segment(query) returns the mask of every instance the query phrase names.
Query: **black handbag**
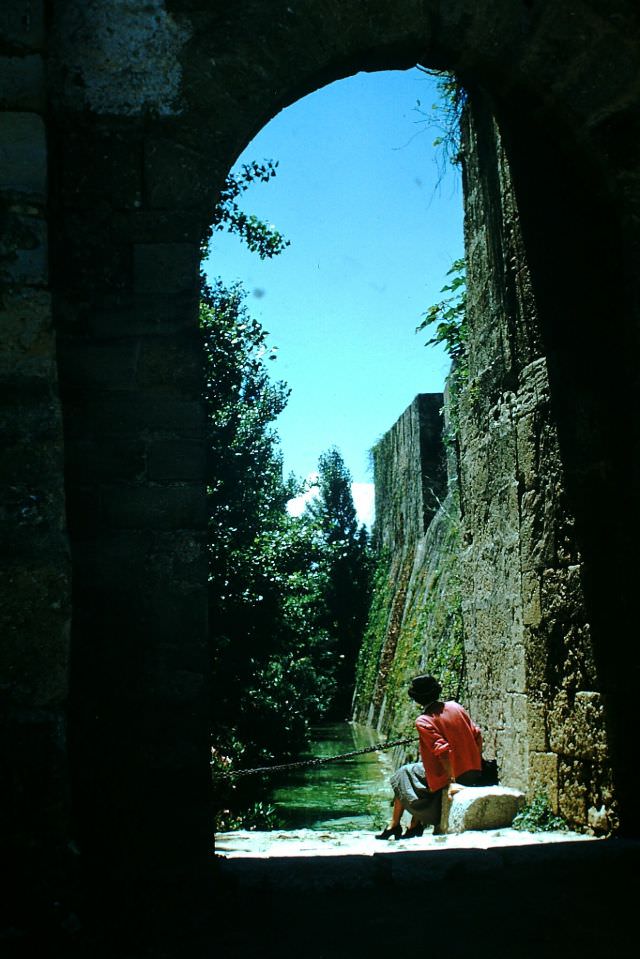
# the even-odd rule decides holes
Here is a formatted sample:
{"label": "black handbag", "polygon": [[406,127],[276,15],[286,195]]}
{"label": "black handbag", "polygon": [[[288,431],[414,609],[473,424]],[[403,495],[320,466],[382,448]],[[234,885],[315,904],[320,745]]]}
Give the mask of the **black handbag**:
{"label": "black handbag", "polygon": [[496,759],[485,759],[483,756],[482,761],[482,767],[480,779],[477,784],[479,786],[488,786],[499,784],[497,761]]}

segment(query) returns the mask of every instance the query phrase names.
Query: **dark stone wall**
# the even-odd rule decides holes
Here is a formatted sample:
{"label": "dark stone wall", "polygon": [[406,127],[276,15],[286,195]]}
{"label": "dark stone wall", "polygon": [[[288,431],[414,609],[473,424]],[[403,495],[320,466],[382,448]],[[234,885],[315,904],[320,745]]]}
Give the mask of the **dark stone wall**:
{"label": "dark stone wall", "polygon": [[57,279],[54,302],[65,440],[65,483],[73,572],[73,620],[71,654],[70,753],[77,839],[83,852],[96,867],[120,875],[175,875],[204,866],[212,841],[212,810],[209,793],[207,586],[204,423],[199,335],[197,328],[199,241],[204,220],[202,206],[195,206],[191,181],[182,180],[168,196],[167,163],[175,181],[180,173],[147,123],[129,116],[117,120],[66,112],[61,103],[55,106],[57,122],[51,137],[51,180],[55,196],[52,263]]}
{"label": "dark stone wall", "polygon": [[[2,668],[8,715],[38,741],[38,768],[50,770],[46,788],[32,789],[33,753],[5,743],[12,802],[35,835],[45,822],[58,843],[66,844],[63,711],[67,698],[69,568],[64,520],[61,432],[49,304],[54,303],[65,436],[65,490],[73,565],[71,734],[76,819],[85,855],[114,872],[190,872],[207,856],[209,827],[207,731],[203,449],[195,334],[198,244],[218,187],[238,153],[267,120],[304,93],[361,69],[404,68],[417,62],[452,69],[490,95],[509,156],[544,337],[560,446],[584,559],[584,591],[598,657],[621,664],[605,672],[604,689],[622,808],[632,811],[634,769],[625,764],[622,736],[632,716],[625,705],[637,687],[638,658],[633,643],[633,544],[636,540],[637,425],[631,414],[637,383],[637,256],[640,236],[638,12],[632,0],[544,0],[516,3],[511,0],[317,0],[221,3],[200,0],[5,1],[0,17],[2,95],[0,177],[9,272],[3,274],[9,447],[7,529],[5,606],[12,645]],[[598,375],[598,320],[615,290],[616,390],[603,390]],[[577,311],[570,295],[588,277]],[[29,845],[21,826],[18,847]],[[567,283],[567,241],[572,252]]]}
{"label": "dark stone wall", "polygon": [[[504,781],[533,793],[542,788],[562,815],[574,825],[605,830],[618,827],[618,806],[611,775],[611,750],[606,721],[602,679],[585,591],[586,570],[569,471],[560,439],[556,395],[567,383],[551,382],[542,303],[537,295],[521,230],[521,216],[511,172],[489,102],[476,92],[468,109],[465,130],[465,225],[468,271],[469,378],[460,398],[460,482],[465,546],[463,592],[470,704],[483,728],[489,753],[496,754]],[[557,322],[558,297],[546,322]],[[575,287],[589,281],[576,275]],[[603,495],[592,486],[590,496]]]}
{"label": "dark stone wall", "polygon": [[33,896],[66,866],[70,834],[66,718],[68,682],[70,609],[70,567],[63,479],[63,440],[49,280],[47,209],[48,197],[45,70],[46,29],[42,4],[10,3],[0,11],[0,319],[0,516],[1,520],[0,633],[0,856],[15,889],[24,877]]}
{"label": "dark stone wall", "polygon": [[[629,206],[622,212],[607,180],[594,170],[594,154],[571,155],[561,144],[553,151],[535,123],[525,132],[522,119],[499,115],[509,161],[524,250],[528,261],[531,292],[536,306],[542,348],[546,356],[550,406],[557,433],[557,455],[561,464],[564,502],[559,506],[570,516],[574,556],[579,555],[580,573],[565,599],[560,584],[549,579],[541,595],[551,625],[556,618],[552,606],[566,603],[564,628],[559,620],[531,666],[542,682],[540,667],[546,657],[545,680],[548,689],[565,687],[567,700],[557,702],[566,719],[573,717],[562,740],[556,739],[560,776],[573,785],[578,809],[589,795],[606,797],[613,786],[622,830],[637,833],[637,773],[624,744],[633,720],[634,689],[639,673],[633,596],[636,567],[634,542],[638,532],[638,514],[635,491],[638,472],[638,425],[635,413],[637,382],[637,294],[633,289],[635,239],[626,230]],[[583,625],[567,616],[576,595],[575,585],[579,585],[583,603]],[[629,163],[634,149],[629,138],[616,155]],[[611,762],[611,788],[602,775],[603,763]],[[631,127],[622,122],[618,132],[631,136]],[[587,727],[598,728],[589,745]],[[606,757],[601,746],[607,740]]]}

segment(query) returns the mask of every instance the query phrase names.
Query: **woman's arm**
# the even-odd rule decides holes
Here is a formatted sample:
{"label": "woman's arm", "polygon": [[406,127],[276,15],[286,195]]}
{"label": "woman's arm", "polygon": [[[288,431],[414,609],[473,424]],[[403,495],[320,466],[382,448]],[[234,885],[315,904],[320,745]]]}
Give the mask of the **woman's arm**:
{"label": "woman's arm", "polygon": [[441,754],[438,757],[443,767],[445,773],[449,781],[448,788],[448,798],[450,799],[459,791],[464,788],[462,785],[456,783],[452,767],[449,756],[450,756],[449,751]]}

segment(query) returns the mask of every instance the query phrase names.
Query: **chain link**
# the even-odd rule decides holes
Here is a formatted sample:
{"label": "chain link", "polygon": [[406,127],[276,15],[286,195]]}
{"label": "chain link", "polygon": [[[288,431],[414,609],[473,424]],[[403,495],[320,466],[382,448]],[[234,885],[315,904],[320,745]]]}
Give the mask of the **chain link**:
{"label": "chain link", "polygon": [[263,766],[245,770],[223,771],[212,771],[212,779],[230,779],[262,774],[272,774],[290,770],[317,766],[341,760],[348,759],[371,752],[387,750],[394,747],[418,742],[418,738],[409,738],[385,743],[379,743],[375,745],[347,753],[329,757],[318,757],[308,760],[300,761],[272,766]]}

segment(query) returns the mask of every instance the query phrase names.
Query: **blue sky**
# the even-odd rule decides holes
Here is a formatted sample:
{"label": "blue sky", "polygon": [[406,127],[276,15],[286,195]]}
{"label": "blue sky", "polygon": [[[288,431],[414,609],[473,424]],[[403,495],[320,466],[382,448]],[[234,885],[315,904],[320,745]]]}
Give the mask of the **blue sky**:
{"label": "blue sky", "polygon": [[242,208],[275,225],[292,244],[275,260],[261,261],[232,236],[216,232],[206,272],[229,283],[240,279],[248,292],[248,308],[269,333],[269,341],[278,347],[278,360],[271,365],[273,377],[287,381],[292,391],[288,407],[277,421],[286,469],[304,478],[315,470],[319,454],[335,444],[340,450],[357,486],[355,493],[362,520],[370,520],[371,474],[368,452],[419,392],[441,392],[449,363],[442,349],[424,348],[425,335],[413,332],[427,308],[438,299],[452,260],[463,255],[461,189],[457,171],[450,169],[439,186],[440,169],[432,143],[438,132],[427,128],[415,106],[429,114],[437,96],[434,80],[416,69],[357,75],[322,88],[281,112],[256,136],[236,162],[271,159],[279,161],[277,177],[269,183],[252,185],[242,199]]}

